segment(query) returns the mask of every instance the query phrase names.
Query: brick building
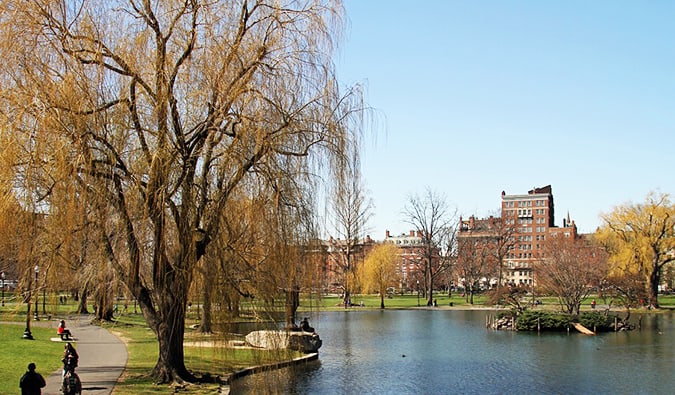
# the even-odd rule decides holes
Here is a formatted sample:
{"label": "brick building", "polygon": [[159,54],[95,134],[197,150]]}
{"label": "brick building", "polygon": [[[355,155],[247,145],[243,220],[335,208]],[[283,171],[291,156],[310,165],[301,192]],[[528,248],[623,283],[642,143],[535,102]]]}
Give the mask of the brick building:
{"label": "brick building", "polygon": [[484,219],[477,219],[472,216],[467,220],[460,219],[458,238],[459,259],[466,259],[469,254],[465,252],[468,247],[488,246],[494,250],[491,255],[492,263],[497,268],[489,273],[490,277],[483,280],[491,285],[498,283],[516,285],[533,285],[533,272],[536,262],[541,256],[545,240],[555,234],[561,234],[568,237],[578,237],[575,222],[571,221],[568,214],[561,227],[555,226],[554,200],[551,185],[540,188],[535,188],[524,194],[513,195],[501,194],[501,218],[491,217]]}
{"label": "brick building", "polygon": [[398,268],[398,272],[400,280],[399,288],[407,291],[417,290],[418,282],[423,283],[423,271],[422,273],[424,254],[424,247],[422,235],[418,232],[412,230],[407,234],[404,233],[393,237],[388,229],[383,243],[390,243],[396,245],[399,249],[399,254],[400,260]]}
{"label": "brick building", "polygon": [[320,281],[324,289],[330,292],[343,292],[343,287],[345,284],[346,269],[348,265],[354,274],[360,265],[362,265],[365,258],[377,243],[368,235],[362,239],[349,241],[342,239],[331,238],[320,242],[319,253],[323,260],[318,269],[321,278]]}
{"label": "brick building", "polygon": [[[459,223],[459,230],[457,234],[457,260],[456,265],[457,285],[468,286],[470,281],[478,288],[495,286],[499,280],[499,250],[502,242],[501,238],[505,236],[502,230],[503,223],[501,218],[492,216],[480,220],[471,215],[466,221],[460,216]],[[470,272],[476,276],[469,276]]]}
{"label": "brick building", "polygon": [[506,273],[505,279],[507,283],[517,285],[532,285],[534,263],[540,258],[545,240],[553,234],[562,234],[566,236],[577,237],[577,229],[575,223],[569,219],[569,213],[563,223],[563,227],[555,227],[554,200],[551,185],[540,188],[535,188],[522,195],[508,195],[502,191],[501,213],[504,224],[513,228],[511,249],[507,254],[504,268]]}

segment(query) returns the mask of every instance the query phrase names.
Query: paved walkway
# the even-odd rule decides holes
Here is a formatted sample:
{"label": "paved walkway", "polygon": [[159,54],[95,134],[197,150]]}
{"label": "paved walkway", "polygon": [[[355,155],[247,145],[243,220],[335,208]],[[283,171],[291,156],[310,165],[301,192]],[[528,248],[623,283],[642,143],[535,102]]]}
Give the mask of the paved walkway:
{"label": "paved walkway", "polygon": [[[73,342],[79,355],[79,361],[76,370],[82,381],[83,395],[110,395],[127,362],[127,352],[125,344],[118,338],[105,329],[89,323],[90,315],[76,319],[67,320],[67,325],[77,340]],[[47,386],[41,392],[45,395],[61,395],[61,368],[46,378]]]}

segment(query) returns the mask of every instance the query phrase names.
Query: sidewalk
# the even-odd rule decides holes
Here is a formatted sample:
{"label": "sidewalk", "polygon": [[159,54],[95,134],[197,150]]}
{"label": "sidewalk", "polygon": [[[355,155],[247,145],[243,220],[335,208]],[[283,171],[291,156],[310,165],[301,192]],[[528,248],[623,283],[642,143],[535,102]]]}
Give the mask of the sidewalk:
{"label": "sidewalk", "polygon": [[[73,342],[79,356],[79,362],[76,371],[82,382],[82,394],[103,395],[110,395],[115,384],[125,367],[127,360],[127,352],[125,344],[118,338],[99,326],[89,324],[90,316],[84,316],[78,319],[67,320],[68,326],[77,340]],[[61,368],[46,378],[47,386],[41,392],[45,395],[61,395]]]}

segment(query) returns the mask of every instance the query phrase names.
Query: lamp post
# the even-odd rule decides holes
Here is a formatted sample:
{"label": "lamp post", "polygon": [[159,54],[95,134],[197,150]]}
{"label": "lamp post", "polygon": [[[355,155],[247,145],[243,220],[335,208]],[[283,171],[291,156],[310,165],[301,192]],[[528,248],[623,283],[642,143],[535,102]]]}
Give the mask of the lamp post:
{"label": "lamp post", "polygon": [[419,280],[417,280],[417,305],[419,308],[420,304],[420,295]]}
{"label": "lamp post", "polygon": [[36,293],[35,300],[35,306],[34,317],[35,321],[39,321],[38,308],[38,303],[39,295],[38,290],[39,282],[38,278],[39,272],[39,265],[36,264],[34,268],[35,274],[35,295]]}
{"label": "lamp post", "polygon": [[4,293],[5,289],[5,280],[6,276],[4,270],[1,274],[2,286],[2,301],[1,303],[4,308],[5,305],[5,297]]}
{"label": "lamp post", "polygon": [[[34,339],[31,332],[30,325],[30,316],[31,296],[32,294],[31,285],[29,281],[28,288],[28,294],[26,298],[25,299],[27,306],[26,323],[26,327],[22,337],[23,339],[32,340]],[[29,278],[30,280],[30,275]]]}
{"label": "lamp post", "polygon": [[42,308],[43,316],[47,315],[46,314],[46,278],[43,285],[43,293]]}

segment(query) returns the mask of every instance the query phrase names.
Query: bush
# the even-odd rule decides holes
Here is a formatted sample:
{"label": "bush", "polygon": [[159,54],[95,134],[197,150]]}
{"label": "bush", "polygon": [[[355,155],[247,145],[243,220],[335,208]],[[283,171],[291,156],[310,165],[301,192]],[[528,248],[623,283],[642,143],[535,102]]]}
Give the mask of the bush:
{"label": "bush", "polygon": [[591,330],[594,330],[598,332],[605,331],[609,331],[614,330],[613,326],[615,315],[610,315],[606,316],[604,312],[582,312],[579,317],[579,322],[585,327]]}
{"label": "bush", "polygon": [[567,329],[571,321],[571,316],[566,314],[537,311],[525,311],[517,317],[516,324],[516,329],[523,331],[535,331],[539,330],[546,331],[563,331]]}

